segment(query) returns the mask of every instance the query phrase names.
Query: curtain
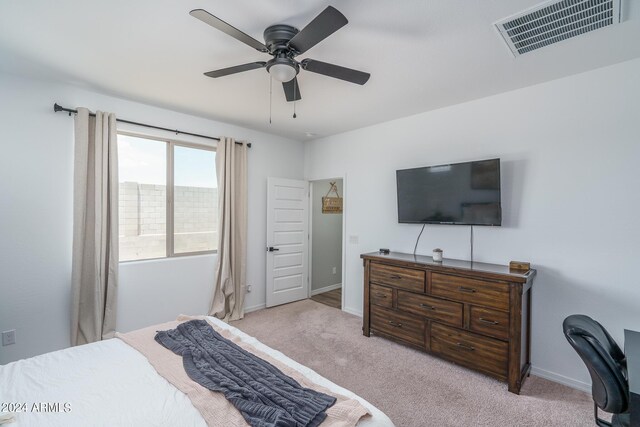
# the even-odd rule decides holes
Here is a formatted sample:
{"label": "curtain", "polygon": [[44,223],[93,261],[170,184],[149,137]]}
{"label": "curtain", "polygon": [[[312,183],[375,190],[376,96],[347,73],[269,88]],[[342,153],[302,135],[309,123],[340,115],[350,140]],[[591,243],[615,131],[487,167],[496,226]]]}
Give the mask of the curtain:
{"label": "curtain", "polygon": [[79,345],[113,337],[115,331],[116,309],[116,296],[118,277],[118,183],[116,118],[114,114],[99,112],[92,118],[86,108],[79,108],[75,120],[74,199],[73,232],[71,345]]}
{"label": "curtain", "polygon": [[244,315],[244,300],[246,284],[246,247],[247,225],[247,144],[236,144],[234,139],[222,137],[217,145],[216,156],[216,162],[218,189],[218,222],[217,226],[218,240],[218,252],[214,281],[214,291],[209,314],[217,317],[226,321],[241,319]]}

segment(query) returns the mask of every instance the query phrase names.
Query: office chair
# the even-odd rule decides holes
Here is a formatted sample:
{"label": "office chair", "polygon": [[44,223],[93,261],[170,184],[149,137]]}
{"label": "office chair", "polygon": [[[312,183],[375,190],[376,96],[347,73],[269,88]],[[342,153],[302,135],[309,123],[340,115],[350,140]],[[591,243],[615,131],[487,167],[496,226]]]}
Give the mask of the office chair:
{"label": "office chair", "polygon": [[[563,330],[567,339],[586,365],[592,380],[592,395],[594,402],[594,414],[596,425],[603,427],[627,427],[631,424],[628,411],[629,403],[629,393],[625,355],[603,326],[588,316],[582,315],[571,315],[563,321]],[[598,417],[598,408],[614,414],[610,423]]]}

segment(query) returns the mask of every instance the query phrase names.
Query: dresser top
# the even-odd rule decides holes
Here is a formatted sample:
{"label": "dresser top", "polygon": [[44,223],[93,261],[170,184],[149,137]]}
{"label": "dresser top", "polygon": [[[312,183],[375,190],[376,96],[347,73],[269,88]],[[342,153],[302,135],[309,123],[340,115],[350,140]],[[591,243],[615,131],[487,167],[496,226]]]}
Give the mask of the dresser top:
{"label": "dresser top", "polygon": [[434,271],[453,272],[468,272],[509,281],[523,283],[530,281],[536,275],[536,269],[531,269],[526,272],[515,272],[505,265],[494,264],[444,258],[442,262],[435,262],[431,256],[418,255],[396,252],[391,252],[387,255],[377,252],[361,254],[361,259],[368,259],[374,261],[388,262],[400,264],[410,267],[426,267]]}

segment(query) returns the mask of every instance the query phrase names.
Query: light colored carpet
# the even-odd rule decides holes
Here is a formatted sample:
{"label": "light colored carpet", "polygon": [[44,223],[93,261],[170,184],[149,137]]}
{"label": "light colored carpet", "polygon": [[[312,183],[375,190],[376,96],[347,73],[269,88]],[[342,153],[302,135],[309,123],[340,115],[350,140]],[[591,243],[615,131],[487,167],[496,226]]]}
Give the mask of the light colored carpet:
{"label": "light colored carpet", "polygon": [[447,426],[592,426],[592,404],[591,395],[533,376],[527,379],[519,396],[508,392],[506,384],[423,353],[375,336],[365,337],[361,334],[362,319],[311,300],[297,302],[248,314],[244,319],[231,324],[340,385],[358,394],[386,413],[398,427]]}

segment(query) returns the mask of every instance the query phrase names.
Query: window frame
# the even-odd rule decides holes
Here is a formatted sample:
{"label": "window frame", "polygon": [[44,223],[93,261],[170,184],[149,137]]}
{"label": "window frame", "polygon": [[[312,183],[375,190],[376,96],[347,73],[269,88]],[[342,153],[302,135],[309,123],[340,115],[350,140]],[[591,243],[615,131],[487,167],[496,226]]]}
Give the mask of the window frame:
{"label": "window frame", "polygon": [[118,261],[120,263],[125,263],[140,262],[194,256],[215,254],[219,253],[217,249],[212,250],[185,252],[176,253],[174,249],[174,178],[175,171],[174,166],[174,148],[176,146],[202,150],[216,152],[217,147],[213,145],[182,141],[170,138],[164,138],[140,133],[118,130],[116,135],[121,135],[153,140],[165,143],[166,177],[165,221],[166,243],[166,255],[162,257],[147,258]]}

